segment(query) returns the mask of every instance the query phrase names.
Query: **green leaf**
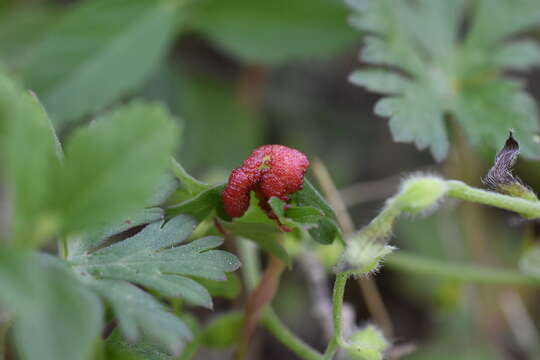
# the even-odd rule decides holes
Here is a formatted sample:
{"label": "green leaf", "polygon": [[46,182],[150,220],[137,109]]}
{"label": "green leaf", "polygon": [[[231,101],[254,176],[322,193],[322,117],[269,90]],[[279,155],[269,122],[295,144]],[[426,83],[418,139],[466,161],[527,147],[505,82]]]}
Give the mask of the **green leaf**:
{"label": "green leaf", "polygon": [[212,186],[202,182],[196,179],[189,174],[187,172],[181,164],[177,162],[174,158],[171,158],[171,168],[173,172],[177,179],[178,179],[188,195],[194,195],[198,194],[203,191],[207,190]]}
{"label": "green leaf", "polygon": [[239,341],[244,317],[242,312],[234,312],[221,315],[216,319],[214,320],[206,327],[201,335],[203,344],[208,347],[214,349],[222,349],[230,347],[237,343]]}
{"label": "green leaf", "polygon": [[62,14],[56,7],[29,5],[22,5],[0,10],[0,60],[12,69],[16,70],[24,67],[31,59],[29,53],[34,45],[39,41],[43,34]]}
{"label": "green leaf", "polygon": [[364,87],[370,91],[388,94],[398,94],[405,90],[408,85],[408,80],[401,75],[394,73],[382,70],[368,69],[370,70],[358,70],[352,73],[349,79],[350,82],[356,85]]}
{"label": "green leaf", "polygon": [[78,130],[67,140],[65,165],[56,182],[54,197],[51,201],[55,210],[62,216],[66,232],[74,232],[93,227],[97,227],[107,222],[118,221],[126,214],[132,213],[146,204],[159,184],[167,168],[170,154],[175,144],[177,129],[169,119],[169,115],[161,106],[132,103],[100,118],[87,127]]}
{"label": "green leaf", "polygon": [[28,246],[36,245],[39,241],[47,239],[56,228],[56,222],[48,212],[48,201],[53,174],[59,170],[61,160],[56,147],[56,135],[46,115],[38,101],[29,93],[25,93],[19,85],[0,73],[0,146],[2,150],[1,159],[4,163],[6,172],[5,179],[7,183],[13,222],[11,234],[14,239]]}
{"label": "green leaf", "polygon": [[100,333],[102,325],[102,308],[98,298],[79,282],[67,265],[59,260],[48,256],[10,251],[0,249],[0,299],[14,314],[14,337],[22,360],[87,360],[93,351],[93,345]]}
{"label": "green leaf", "polygon": [[148,341],[143,341],[135,343],[129,343],[123,339],[118,331],[114,331],[106,341],[106,359],[109,360],[172,360],[172,357],[168,354],[163,352],[155,345]]}
{"label": "green leaf", "polygon": [[223,183],[212,187],[207,190],[200,192],[195,196],[177,205],[175,205],[166,210],[169,215],[186,214],[192,216],[198,220],[201,221],[207,217],[215,210],[222,218],[229,219],[229,217],[225,215],[221,199],[221,194],[224,188]]}
{"label": "green leaf", "polygon": [[185,121],[185,131],[190,135],[186,139],[185,148],[190,150],[180,153],[181,163],[193,169],[207,169],[212,166],[223,169],[229,169],[239,164],[262,140],[262,120],[257,112],[245,105],[239,97],[237,84],[207,75],[194,74],[184,71],[176,73],[179,89],[182,95],[179,99],[178,112]]}
{"label": "green leaf", "polygon": [[537,42],[530,40],[522,40],[520,41],[513,41],[498,48],[494,61],[495,61],[496,65],[502,68],[506,68],[518,70],[526,70],[534,66],[540,65],[540,46]]}
{"label": "green leaf", "polygon": [[32,59],[23,72],[27,81],[40,97],[54,120],[59,124],[78,119],[110,104],[139,86],[152,72],[163,55],[172,38],[175,19],[175,3],[171,1],[161,1],[143,0],[139,1],[121,0],[117,1],[97,0],[83,3],[75,8],[48,32],[44,38],[31,53]]}
{"label": "green leaf", "polygon": [[[508,130],[513,130],[514,136],[519,140],[521,153],[528,158],[536,156],[538,145],[534,138],[538,129],[537,114],[537,107],[532,97],[522,90],[522,85],[517,82],[499,79],[485,82],[479,86],[472,85],[465,89],[455,107],[455,115],[457,120],[466,130],[469,140],[476,145],[487,145],[493,149],[497,143],[497,148],[506,141]],[[489,121],[476,121],[479,119],[489,119]],[[470,125],[475,124],[473,129]]]}
{"label": "green leaf", "polygon": [[326,216],[332,219],[336,219],[336,215],[334,211],[322,196],[311,183],[308,179],[304,179],[303,188],[299,191],[295,192],[291,197],[291,202],[296,204],[302,207],[312,207],[317,209],[321,211]]}
{"label": "green leaf", "polygon": [[[88,282],[91,287],[110,305],[119,321],[119,326],[125,338],[131,342],[144,338],[166,349],[171,354],[176,356],[181,352],[186,340],[191,339],[191,333],[182,320],[170,313],[153,297],[132,283],[155,290],[166,297],[182,297],[190,303],[211,308],[212,302],[207,290],[191,277],[197,279],[226,280],[226,273],[236,270],[240,264],[235,256],[226,252],[213,249],[222,243],[221,239],[214,237],[204,238],[179,246],[189,238],[197,223],[193,217],[180,215],[169,220],[151,223],[133,236],[92,252],[70,252],[70,263]],[[96,234],[86,234],[87,238],[97,238],[99,233],[106,237],[124,229],[123,223],[121,226],[110,226]]]}
{"label": "green leaf", "polygon": [[469,46],[474,47],[483,47],[483,48],[496,46],[497,42],[505,39],[514,34],[525,31],[540,23],[540,6],[536,0],[479,0],[476,7],[470,32],[466,40]]}
{"label": "green leaf", "polygon": [[164,204],[177,190],[180,185],[178,179],[174,175],[170,173],[165,173],[162,177],[152,196],[148,202],[147,201],[147,206],[159,206]]}
{"label": "green leaf", "polygon": [[135,286],[125,281],[102,279],[104,280],[91,280],[90,285],[106,302],[110,304],[118,320],[120,330],[126,339],[131,342],[138,340],[143,335],[154,343],[158,344],[165,348],[174,356],[179,355],[186,341],[191,339],[191,333],[185,324],[173,314],[169,312],[156,300],[152,296]]}
{"label": "green leaf", "polygon": [[241,282],[238,276],[234,273],[227,273],[227,280],[223,281],[219,281],[206,279],[202,278],[195,278],[195,280],[205,287],[208,291],[212,297],[221,297],[227,299],[235,299],[240,295],[242,288]]}
{"label": "green leaf", "polygon": [[111,225],[106,225],[94,231],[88,231],[77,235],[68,241],[68,257],[69,259],[86,254],[104,243],[108,239],[123,232],[135,227],[151,223],[163,219],[164,215],[164,211],[160,208],[148,208],[136,212],[122,221]]}
{"label": "green leaf", "polygon": [[311,206],[303,206],[299,207],[294,205],[285,210],[285,203],[276,197],[272,197],[269,201],[271,207],[278,217],[281,223],[292,228],[298,227],[306,229],[314,241],[324,244],[331,244],[339,233],[337,225],[332,218],[327,218],[323,211]]}
{"label": "green leaf", "polygon": [[71,262],[79,272],[92,275],[100,279],[112,279],[129,281],[155,290],[166,296],[184,298],[191,303],[211,308],[212,304],[210,296],[205,288],[189,277],[193,276],[216,280],[226,280],[225,272],[235,271],[240,265],[236,257],[226,252],[219,250],[211,250],[222,244],[222,239],[215,237],[209,237],[197,240],[181,246],[175,246],[185,241],[190,236],[196,225],[196,221],[191,217],[184,215],[180,215],[170,220],[152,223],[135,235],[127,239],[96,251],[90,254],[73,257]]}
{"label": "green leaf", "polygon": [[[278,203],[279,199],[271,199],[270,203],[275,212],[282,217],[280,219],[286,223],[289,222],[292,226],[301,226],[308,230],[311,237],[316,241],[323,244],[330,244],[337,238],[342,241],[343,237],[336,221],[336,216],[334,211],[310,182],[304,178],[304,185],[302,189],[291,196],[291,206],[284,210],[284,203]],[[290,221],[295,222],[291,224]]]}
{"label": "green leaf", "polygon": [[245,61],[266,64],[278,64],[297,59],[307,59],[328,57],[344,50],[358,38],[346,25],[346,9],[340,1],[328,0],[297,0],[293,2],[286,0],[260,1],[240,0],[207,0],[198,2],[195,7],[191,27],[202,32],[214,42],[231,54]]}
{"label": "green leaf", "polygon": [[376,1],[360,0],[348,0],[354,11],[352,23],[361,30],[372,34],[366,37],[361,59],[370,64],[389,67],[385,69],[369,66],[351,76],[351,81],[372,91],[392,95],[377,102],[375,109],[377,115],[390,118],[390,129],[395,142],[414,142],[419,149],[429,148],[434,158],[439,162],[447,156],[449,147],[445,118],[456,119],[464,129],[470,142],[478,148],[495,151],[503,141],[509,129],[513,129],[523,147],[524,156],[531,157],[540,156],[540,147],[532,140],[538,129],[536,106],[520,85],[505,78],[504,69],[523,69],[540,64],[540,46],[531,40],[505,40],[540,23],[540,3],[533,0],[481,0],[475,2],[474,13],[469,20],[471,24],[463,38],[459,36],[465,14],[464,1],[424,0],[413,2],[385,0]]}
{"label": "green leaf", "polygon": [[400,142],[414,142],[420,151],[429,147],[433,156],[438,162],[446,157],[449,147],[449,142],[444,121],[444,110],[431,90],[425,83],[411,85],[404,91],[400,97],[392,97],[384,98],[376,104],[375,111],[377,115],[390,118],[389,126],[395,141]]}
{"label": "green leaf", "polygon": [[290,264],[291,261],[286,251],[280,243],[278,237],[282,235],[282,231],[276,225],[272,224],[273,225],[262,223],[253,223],[238,221],[232,222],[222,222],[223,227],[227,230],[238,236],[248,239],[256,243],[263,250],[279,258],[285,263]]}

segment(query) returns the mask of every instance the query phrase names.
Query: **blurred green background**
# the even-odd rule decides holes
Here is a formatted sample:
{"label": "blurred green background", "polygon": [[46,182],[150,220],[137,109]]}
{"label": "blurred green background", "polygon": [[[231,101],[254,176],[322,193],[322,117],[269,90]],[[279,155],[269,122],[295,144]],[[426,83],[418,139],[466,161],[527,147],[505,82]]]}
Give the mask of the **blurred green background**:
{"label": "blurred green background", "polygon": [[[418,151],[413,144],[393,142],[387,120],[373,115],[373,107],[380,97],[348,82],[348,75],[358,67],[363,35],[349,24],[350,9],[339,0],[101,0],[61,1],[0,0],[0,65],[19,78],[41,98],[61,136],[111,106],[137,97],[166,102],[182,126],[182,141],[176,158],[193,174],[208,182],[220,182],[258,145],[275,143],[297,148],[326,165],[345,200],[358,228],[374,217],[386,198],[395,192],[400,179],[413,171],[434,172],[479,186],[495,154],[494,149],[473,149],[453,123],[449,120],[451,151],[448,160],[437,164],[427,151]],[[404,359],[540,359],[537,328],[540,318],[538,290],[479,286],[411,274],[384,267],[375,277],[394,326],[393,340],[397,344],[414,345],[415,350]],[[515,268],[525,243],[536,242],[536,227],[506,212],[448,202],[435,214],[420,218],[402,218],[391,243],[426,257]],[[321,350],[326,342],[311,310],[312,304],[303,268],[297,265],[283,277],[276,303],[277,311],[296,333]],[[255,359],[295,359],[294,355],[261,329],[255,345]],[[359,288],[352,280],[345,299],[353,305],[359,324],[371,320]],[[518,174],[534,188],[540,189],[540,168],[535,161],[519,161]],[[540,100],[540,72],[534,70],[512,74],[526,80],[529,92],[536,100]],[[217,301],[215,312],[241,308],[239,301]],[[196,359],[223,359],[223,352],[203,351]],[[213,313],[197,309],[197,315],[209,322]],[[532,29],[529,35],[540,41],[540,28]]]}

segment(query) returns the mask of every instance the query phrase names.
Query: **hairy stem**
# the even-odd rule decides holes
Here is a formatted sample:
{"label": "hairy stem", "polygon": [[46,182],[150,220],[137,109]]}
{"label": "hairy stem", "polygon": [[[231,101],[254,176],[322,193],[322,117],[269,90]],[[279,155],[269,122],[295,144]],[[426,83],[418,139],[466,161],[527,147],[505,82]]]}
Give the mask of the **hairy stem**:
{"label": "hairy stem", "polygon": [[323,360],[329,360],[333,358],[339,346],[347,346],[342,336],[343,329],[342,318],[343,298],[345,290],[345,286],[350,273],[348,272],[343,272],[336,275],[336,278],[334,287],[332,300],[333,304],[333,317],[334,333],[333,337],[328,345],[323,357]]}
{"label": "hairy stem", "polygon": [[[326,167],[319,159],[315,159],[312,165],[314,173],[321,187],[326,198],[335,210],[338,222],[345,234],[349,235],[355,231],[355,227],[352,218],[347,210],[347,207],[342,197],[336,187],[329,172]],[[386,335],[390,337],[393,335],[393,325],[375,280],[371,278],[359,278],[358,282],[370,314]],[[392,226],[394,220],[400,212],[388,206],[370,225],[373,228],[380,228],[382,226]]]}
{"label": "hairy stem", "polygon": [[519,213],[531,218],[540,218],[540,202],[518,198],[472,187],[460,181],[452,180],[447,180],[448,190],[447,195],[456,198],[471,202],[479,203],[496,207]]}

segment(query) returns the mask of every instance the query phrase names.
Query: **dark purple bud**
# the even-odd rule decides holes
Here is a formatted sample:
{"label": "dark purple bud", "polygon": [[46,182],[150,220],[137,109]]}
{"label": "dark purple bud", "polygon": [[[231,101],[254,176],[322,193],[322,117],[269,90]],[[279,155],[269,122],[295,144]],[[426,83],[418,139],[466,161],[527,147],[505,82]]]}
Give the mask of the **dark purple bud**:
{"label": "dark purple bud", "polygon": [[494,164],[491,168],[486,176],[482,180],[485,186],[491,190],[508,195],[536,201],[538,200],[536,194],[518,177],[513,172],[513,167],[519,155],[519,145],[510,132],[509,136],[503,148],[496,155]]}

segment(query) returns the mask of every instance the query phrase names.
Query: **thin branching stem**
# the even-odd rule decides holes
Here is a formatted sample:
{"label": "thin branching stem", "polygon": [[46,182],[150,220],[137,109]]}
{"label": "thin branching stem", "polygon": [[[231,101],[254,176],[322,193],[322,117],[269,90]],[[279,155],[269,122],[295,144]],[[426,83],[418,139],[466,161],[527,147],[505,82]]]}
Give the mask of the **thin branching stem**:
{"label": "thin branching stem", "polygon": [[522,214],[532,218],[540,218],[540,202],[510,196],[472,187],[460,181],[452,180],[447,180],[448,189],[447,196],[457,198],[467,201],[484,204],[504,209]]}
{"label": "thin branching stem", "polygon": [[331,360],[335,355],[339,346],[343,347],[347,345],[343,337],[343,322],[342,318],[343,312],[343,299],[347,280],[350,275],[350,272],[343,272],[336,275],[332,299],[333,305],[333,317],[334,333],[332,339],[328,345],[323,357],[323,360]]}

